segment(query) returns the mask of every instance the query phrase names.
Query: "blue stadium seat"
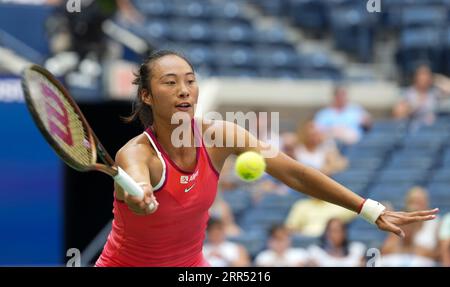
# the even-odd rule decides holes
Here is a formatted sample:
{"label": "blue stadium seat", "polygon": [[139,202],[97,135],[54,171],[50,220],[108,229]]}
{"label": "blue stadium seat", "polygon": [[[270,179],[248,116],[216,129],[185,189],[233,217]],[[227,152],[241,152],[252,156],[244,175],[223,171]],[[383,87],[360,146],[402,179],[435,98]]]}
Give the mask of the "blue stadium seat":
{"label": "blue stadium seat", "polygon": [[398,195],[402,196],[406,194],[407,192],[414,184],[406,182],[404,183],[381,182],[380,182],[377,182],[376,184],[372,186],[369,190],[369,194],[372,195],[390,195],[392,194],[394,196]]}
{"label": "blue stadium seat", "polygon": [[400,139],[401,138],[397,135],[393,135],[389,137],[383,134],[373,134],[369,133],[358,142],[356,146],[359,147],[365,147],[380,148],[384,147],[386,148],[390,148],[395,146],[399,143]]}
{"label": "blue stadium seat", "polygon": [[379,248],[381,247],[387,235],[387,233],[379,230],[374,226],[362,219],[361,217],[356,218],[348,224],[348,241],[354,241],[361,242],[365,244],[367,248],[373,248],[371,247]]}
{"label": "blue stadium seat", "polygon": [[367,156],[368,157],[353,156],[349,158],[349,169],[357,169],[370,171],[374,171],[381,167],[383,163],[383,159],[379,157]]}
{"label": "blue stadium seat", "polygon": [[243,46],[214,46],[215,60],[214,64],[218,66],[217,67],[221,69],[231,67],[236,68],[253,69],[256,67],[257,63],[255,56],[253,52],[249,47]]}
{"label": "blue stadium seat", "polygon": [[256,204],[257,208],[264,209],[276,209],[280,211],[288,211],[290,208],[295,202],[297,200],[303,198],[300,196],[295,196],[272,194],[268,194],[264,196],[260,202]]}
{"label": "blue stadium seat", "polygon": [[171,29],[171,33],[169,39],[178,42],[189,42],[206,43],[210,43],[213,41],[212,34],[212,30],[211,25],[207,22],[203,21],[183,20],[174,20],[170,22]]}
{"label": "blue stadium seat", "polygon": [[260,66],[271,69],[276,68],[292,68],[294,69],[298,67],[297,61],[299,57],[295,50],[292,48],[276,48],[264,45],[263,46],[259,46],[254,50],[255,56]]}
{"label": "blue stadium seat", "polygon": [[447,149],[444,154],[443,159],[443,166],[449,168],[450,168],[450,149]]}
{"label": "blue stadium seat", "polygon": [[207,66],[212,64],[215,56],[214,52],[209,45],[183,45],[180,49],[190,60],[195,67]]}
{"label": "blue stadium seat", "polygon": [[428,172],[424,172],[423,170],[413,169],[402,169],[394,168],[392,169],[385,169],[381,171],[379,176],[377,180],[378,182],[387,183],[395,183],[416,184],[422,184],[427,180],[428,176]]}
{"label": "blue stadium seat", "polygon": [[405,157],[400,154],[391,158],[391,159],[386,167],[386,168],[390,168],[394,169],[397,168],[401,169],[406,168],[413,168],[423,170],[427,170],[431,168],[434,162],[434,158],[424,157]]}
{"label": "blue stadium seat", "polygon": [[236,23],[216,22],[218,23],[213,24],[213,31],[212,35],[215,41],[219,43],[223,42],[228,43],[244,44],[249,45],[253,43],[254,39],[255,31],[252,26],[244,24]]}
{"label": "blue stadium seat", "polygon": [[260,73],[257,70],[249,68],[239,68],[219,67],[214,71],[213,75],[216,76],[226,77],[247,78],[253,78],[260,77]]}
{"label": "blue stadium seat", "polygon": [[403,26],[429,26],[433,25],[435,26],[439,26],[446,22],[447,18],[447,11],[446,7],[442,6],[432,6],[428,3],[425,5],[411,5],[413,6],[406,5],[402,11],[401,22]]}
{"label": "blue stadium seat", "polygon": [[267,238],[262,234],[258,232],[247,232],[245,233],[237,236],[229,237],[227,239],[233,242],[235,242],[244,246],[249,253],[250,257],[253,258],[260,252],[265,249]]}
{"label": "blue stadium seat", "polygon": [[221,192],[220,194],[223,198],[229,205],[235,217],[235,218],[239,218],[246,210],[252,206],[252,203],[250,193],[248,190],[240,189],[235,189],[237,190]]}
{"label": "blue stadium seat", "polygon": [[448,169],[441,169],[435,170],[435,171],[431,179],[431,182],[434,183],[445,183],[450,184],[450,168],[446,168]]}
{"label": "blue stadium seat", "polygon": [[194,19],[210,20],[214,18],[212,11],[213,7],[209,1],[176,1],[176,5],[174,5],[174,10],[177,17],[189,17]]}
{"label": "blue stadium seat", "polygon": [[303,78],[304,77],[310,76],[309,73],[313,77],[322,73],[322,75],[327,75],[331,79],[338,79],[342,77],[340,69],[334,62],[327,53],[321,52],[313,52],[301,54],[298,61],[298,66],[304,74]]}
{"label": "blue stadium seat", "polygon": [[283,26],[273,25],[273,26],[262,28],[257,29],[259,30],[254,31],[254,42],[257,44],[271,45],[272,46],[281,47],[292,48],[292,44],[288,41],[287,37],[286,32]]}
{"label": "blue stadium seat", "polygon": [[315,0],[297,0],[295,1],[290,1],[289,11],[290,17],[294,25],[310,29],[320,30],[326,28],[328,25],[328,20],[326,7],[324,2]]}
{"label": "blue stadium seat", "polygon": [[319,244],[319,238],[317,237],[305,236],[298,234],[293,234],[291,238],[291,246],[294,248],[301,248],[306,249],[310,246]]}
{"label": "blue stadium seat", "polygon": [[298,70],[291,68],[276,68],[260,67],[260,73],[261,77],[272,78],[284,79],[289,80],[295,80],[300,78],[301,76],[300,72]]}
{"label": "blue stadium seat", "polygon": [[379,133],[386,134],[403,134],[406,132],[407,126],[407,122],[405,121],[393,120],[378,120],[374,122],[370,131],[371,134],[375,134]]}
{"label": "blue stadium seat", "polygon": [[331,177],[335,180],[344,185],[349,184],[365,184],[369,183],[372,179],[374,173],[373,171],[363,170],[349,170],[334,175]]}
{"label": "blue stadium seat", "polygon": [[174,5],[173,1],[159,0],[148,1],[144,0],[134,0],[134,4],[139,11],[145,15],[149,16],[150,20],[153,17],[166,17],[173,16],[175,11],[176,5]]}
{"label": "blue stadium seat", "polygon": [[238,224],[245,230],[250,229],[250,227],[255,228],[268,230],[272,226],[276,224],[284,224],[287,214],[285,210],[270,209],[272,210],[268,213],[266,209],[258,208],[254,208],[245,213],[238,221]]}
{"label": "blue stadium seat", "polygon": [[211,10],[212,15],[216,18],[233,21],[234,22],[239,21],[244,22],[248,22],[243,19],[243,13],[242,9],[243,9],[240,3],[231,1],[218,1],[220,2],[215,2]]}

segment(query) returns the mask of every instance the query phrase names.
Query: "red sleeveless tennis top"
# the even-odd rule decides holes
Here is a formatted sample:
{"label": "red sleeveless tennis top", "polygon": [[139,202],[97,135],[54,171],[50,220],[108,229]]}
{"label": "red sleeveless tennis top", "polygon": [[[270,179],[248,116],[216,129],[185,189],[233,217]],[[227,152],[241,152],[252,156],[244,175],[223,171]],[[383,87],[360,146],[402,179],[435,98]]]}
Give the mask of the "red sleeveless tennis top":
{"label": "red sleeveless tennis top", "polygon": [[209,218],[209,210],[216,196],[219,175],[213,166],[208,155],[202,139],[193,119],[192,125],[197,147],[196,149],[197,159],[196,166],[193,172],[184,171],[175,164],[160,145],[149,128],[145,132],[163,165],[163,172],[160,183],[153,187],[155,196],[159,203],[158,209],[155,213],[145,216],[136,215],[130,211],[124,202],[115,199],[113,211],[114,217],[112,228],[102,253],[97,261],[95,266],[209,266],[203,257],[202,250],[207,222]]}

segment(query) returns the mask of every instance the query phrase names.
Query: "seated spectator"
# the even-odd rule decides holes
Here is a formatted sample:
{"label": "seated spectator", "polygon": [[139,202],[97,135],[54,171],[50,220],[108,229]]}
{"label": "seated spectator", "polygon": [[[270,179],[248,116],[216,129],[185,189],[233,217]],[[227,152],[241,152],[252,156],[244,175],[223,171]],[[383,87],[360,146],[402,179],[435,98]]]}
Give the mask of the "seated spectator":
{"label": "seated spectator", "polygon": [[347,237],[347,229],[345,224],[339,219],[334,218],[329,220],[326,226],[325,231],[322,235],[320,240],[321,242],[319,246],[315,245],[312,246],[308,249],[310,257],[310,263],[312,266],[325,267],[359,267],[364,266],[364,258],[366,249],[363,243],[355,242],[348,242]]}
{"label": "seated spectator", "polygon": [[294,203],[290,211],[286,220],[286,226],[292,231],[305,236],[318,237],[323,234],[328,221],[333,218],[338,218],[346,223],[356,217],[356,213],[331,203],[314,198],[307,199],[301,199]]}
{"label": "seated spectator", "polygon": [[[411,259],[414,264],[427,266],[436,264],[434,262],[438,257],[438,236],[439,219],[429,220],[431,221],[420,222],[409,225],[405,229],[405,238],[402,239],[395,235],[389,234],[383,246],[382,251],[383,255],[396,255],[391,257],[387,258],[399,264],[408,264],[401,261],[406,258]],[[429,209],[427,190],[417,186],[410,189],[406,195],[405,204],[405,211],[410,212],[422,210],[422,208]]]}
{"label": "seated spectator", "polygon": [[439,230],[440,250],[440,258],[442,266],[446,267],[450,267],[450,213],[448,213],[442,218],[442,223]]}
{"label": "seated spectator", "polygon": [[281,150],[287,155],[294,159],[296,159],[295,151],[297,147],[298,143],[298,138],[296,134],[292,132],[284,132],[281,136]]}
{"label": "seated spectator", "polygon": [[263,251],[256,256],[255,261],[255,266],[266,267],[294,267],[305,266],[308,260],[308,256],[307,251],[299,248],[291,248],[291,242],[290,235],[288,229],[282,225],[275,225],[270,229],[268,243],[268,249]]}
{"label": "seated spectator", "polygon": [[333,100],[330,106],[322,109],[316,114],[314,121],[320,130],[340,143],[349,145],[358,142],[361,138],[365,130],[369,129],[371,124],[371,118],[368,112],[363,108],[356,104],[348,103],[347,93],[346,89],[341,86],[335,88],[334,93]]}
{"label": "seated spectator", "polygon": [[203,253],[207,261],[214,267],[243,267],[251,265],[247,250],[242,245],[226,240],[225,229],[223,222],[219,219],[211,218],[208,223],[207,230],[207,240],[203,248]]}
{"label": "seated spectator", "polygon": [[428,126],[433,124],[435,120],[437,110],[439,105],[439,101],[443,99],[445,89],[445,85],[441,85],[444,81],[442,76],[437,76],[435,85],[433,79],[433,75],[429,66],[422,64],[416,68],[413,79],[413,83],[404,93],[401,100],[394,106],[393,113],[394,118],[399,119],[409,119],[411,122],[411,130],[416,130],[422,126]]}
{"label": "seated spectator", "polygon": [[395,236],[389,236],[381,250],[380,266],[385,267],[431,267],[436,266],[436,262],[428,257],[423,256],[417,251],[417,247],[414,243],[414,235],[417,233],[418,227],[416,223],[411,224],[402,226],[405,236],[404,238],[400,238]]}
{"label": "seated spectator", "polygon": [[223,198],[219,192],[213,204],[210,209],[210,215],[212,218],[216,218],[220,219],[223,223],[225,231],[225,236],[234,236],[238,235],[242,232],[241,229],[235,222],[233,213],[229,205]]}
{"label": "seated spectator", "polygon": [[299,143],[295,150],[295,158],[300,162],[319,170],[327,175],[331,175],[345,169],[348,165],[348,160],[341,155],[333,139],[327,140],[324,134],[319,130],[314,122],[311,120],[305,123],[300,129],[298,133]]}

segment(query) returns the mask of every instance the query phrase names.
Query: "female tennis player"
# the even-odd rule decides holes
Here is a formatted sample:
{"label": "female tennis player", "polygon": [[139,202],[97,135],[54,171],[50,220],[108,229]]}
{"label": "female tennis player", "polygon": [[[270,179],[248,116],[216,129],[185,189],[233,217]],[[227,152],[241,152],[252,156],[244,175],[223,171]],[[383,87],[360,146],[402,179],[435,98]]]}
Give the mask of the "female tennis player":
{"label": "female tennis player", "polygon": [[[226,159],[232,154],[237,155],[250,150],[260,152],[264,144],[255,139],[248,131],[231,122],[221,121],[208,122],[194,118],[194,106],[197,102],[199,90],[193,66],[185,57],[172,51],[158,51],[149,56],[141,66],[134,83],[138,85],[137,99],[130,120],[139,119],[146,128],[145,132],[132,139],[120,149],[116,156],[116,163],[141,185],[145,193],[144,199],[134,198],[115,184],[114,217],[113,226],[101,255],[97,261],[95,266],[209,266],[202,254],[202,249],[208,217],[208,211],[215,198],[219,174]],[[384,230],[403,236],[403,232],[400,226],[414,222],[434,219],[438,209],[408,213],[388,211],[378,202],[363,198],[314,169],[304,166],[279,151],[276,156],[266,159],[266,172],[283,182],[292,188],[317,198],[336,204],[358,213],[364,218]],[[172,141],[172,133],[179,125],[170,123],[172,116],[178,112],[182,112],[189,116],[189,133],[192,133],[190,146],[176,147]],[[216,139],[223,138],[223,144],[210,145],[201,135],[206,130],[216,132]],[[235,140],[234,145],[227,148],[225,140],[231,135]],[[239,146],[236,141],[241,136],[245,136],[245,145]],[[150,209],[149,205],[153,202],[157,208]],[[256,146],[249,145],[252,141],[257,142]]]}

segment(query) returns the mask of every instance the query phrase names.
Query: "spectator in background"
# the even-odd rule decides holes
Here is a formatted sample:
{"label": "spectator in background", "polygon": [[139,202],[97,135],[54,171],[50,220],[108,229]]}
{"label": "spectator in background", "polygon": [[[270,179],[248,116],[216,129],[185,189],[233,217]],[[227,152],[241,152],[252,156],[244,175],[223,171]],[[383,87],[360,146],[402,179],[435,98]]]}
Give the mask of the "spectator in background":
{"label": "spectator in background", "polygon": [[432,71],[428,65],[422,64],[417,67],[414,73],[412,85],[408,88],[406,90],[401,100],[394,106],[393,113],[394,118],[399,119],[409,119],[411,122],[411,130],[416,130],[422,126],[428,126],[434,123],[439,102],[443,97],[445,89],[445,83],[447,80],[443,79],[444,77],[437,75],[436,78],[436,85],[435,85]]}
{"label": "spectator in background", "polygon": [[342,86],[338,86],[334,90],[333,100],[330,106],[320,110],[316,115],[314,121],[320,130],[340,143],[348,145],[358,142],[361,138],[365,130],[369,129],[371,125],[371,118],[368,112],[360,106],[356,104],[349,103],[346,89]]}
{"label": "spectator in background", "polygon": [[211,218],[208,223],[207,230],[207,242],[204,244],[203,251],[205,258],[213,267],[244,267],[250,265],[250,259],[247,250],[242,245],[229,241],[226,239],[224,223],[219,219]]}
{"label": "spectator in background", "polygon": [[312,120],[308,120],[305,124],[302,125],[298,132],[299,143],[295,150],[295,159],[318,170],[329,176],[345,169],[348,165],[348,160],[341,155],[333,139],[327,140],[324,134],[320,131]]}
{"label": "spectator in background", "polygon": [[[401,265],[407,263],[402,260],[411,259],[414,264],[427,266],[436,264],[434,262],[438,257],[438,237],[439,219],[428,222],[415,223],[408,226],[407,231],[405,228],[405,238],[402,239],[397,236],[388,236],[382,248],[382,253],[386,255],[394,255],[385,260],[387,260],[385,264],[397,263]],[[407,194],[405,200],[405,211],[412,212],[421,210],[421,208],[429,206],[428,199],[428,194],[426,190],[417,186],[410,189]]]}
{"label": "spectator in background", "polygon": [[231,208],[227,201],[225,201],[222,194],[225,193],[234,192],[240,188],[239,184],[240,181],[234,172],[233,166],[235,162],[230,158],[226,160],[226,161],[222,169],[219,181],[218,182],[218,192],[214,202],[210,209],[210,216],[215,218],[219,218],[223,222],[226,236],[234,236],[239,235],[242,231],[239,226],[235,223],[235,219]]}
{"label": "spectator in background", "polygon": [[364,264],[365,248],[364,244],[357,242],[348,242],[347,235],[347,228],[343,221],[336,218],[332,218],[327,222],[325,230],[320,239],[320,246],[314,245],[309,248],[310,263],[312,266],[325,267],[360,267]]}
{"label": "spectator in background", "polygon": [[223,198],[220,193],[218,193],[213,204],[210,209],[210,216],[214,218],[219,218],[223,223],[226,236],[234,236],[239,235],[242,231],[241,229],[235,222],[233,213],[229,205]]}
{"label": "spectator in background", "polygon": [[290,235],[288,230],[285,226],[281,225],[275,225],[269,230],[268,249],[263,251],[256,256],[255,261],[255,265],[262,267],[296,267],[305,266],[308,261],[308,254],[305,249],[291,247],[291,240]]}
{"label": "spectator in background", "polygon": [[298,143],[298,137],[296,133],[292,132],[285,132],[281,134],[281,148],[284,153],[294,159],[296,159],[296,150]]}
{"label": "spectator in background", "polygon": [[429,258],[423,256],[418,252],[417,247],[414,243],[414,236],[417,232],[419,226],[415,223],[407,225],[404,225],[403,229],[405,236],[404,238],[394,237],[389,236],[381,250],[382,255],[380,259],[380,266],[385,267],[432,267],[436,265],[436,262]]}
{"label": "spectator in background", "polygon": [[348,210],[336,205],[314,198],[307,199],[301,199],[294,203],[290,211],[286,220],[286,226],[292,231],[304,236],[317,237],[323,234],[328,221],[333,218],[339,218],[344,222],[348,222],[356,217],[356,213]]}
{"label": "spectator in background", "polygon": [[450,267],[450,213],[448,213],[442,218],[442,223],[439,230],[440,250],[440,258],[442,266],[449,267]]}

